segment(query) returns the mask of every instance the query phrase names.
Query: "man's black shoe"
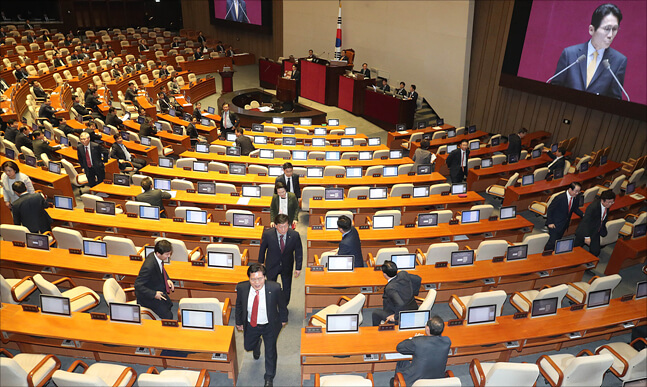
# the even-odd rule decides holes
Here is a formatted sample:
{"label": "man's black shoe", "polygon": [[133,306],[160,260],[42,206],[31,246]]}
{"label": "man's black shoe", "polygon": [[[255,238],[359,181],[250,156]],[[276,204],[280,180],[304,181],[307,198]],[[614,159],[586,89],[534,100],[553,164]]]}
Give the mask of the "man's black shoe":
{"label": "man's black shoe", "polygon": [[271,380],[265,380],[264,387],[273,387],[273,381]]}
{"label": "man's black shoe", "polygon": [[260,337],[257,345],[254,349],[253,352],[253,356],[255,360],[258,360],[260,357],[261,346],[262,340]]}

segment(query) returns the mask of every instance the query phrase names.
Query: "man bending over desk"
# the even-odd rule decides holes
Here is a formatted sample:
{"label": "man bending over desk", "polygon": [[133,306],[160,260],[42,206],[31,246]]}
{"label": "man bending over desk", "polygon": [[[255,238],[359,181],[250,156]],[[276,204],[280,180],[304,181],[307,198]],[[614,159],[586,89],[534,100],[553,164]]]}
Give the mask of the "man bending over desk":
{"label": "man bending over desk", "polygon": [[141,182],[141,186],[144,192],[136,196],[135,200],[141,202],[149,203],[152,206],[156,206],[160,208],[160,217],[165,218],[167,217],[164,208],[162,199],[170,199],[171,197],[170,193],[157,189],[153,189],[153,180],[149,177],[145,177]]}
{"label": "man bending over desk", "polygon": [[136,297],[138,304],[150,309],[162,319],[173,319],[173,315],[171,309],[173,305],[169,298],[169,294],[174,291],[174,284],[169,278],[164,266],[164,262],[168,262],[172,254],[172,246],[170,242],[164,239],[158,241],[155,245],[154,252],[149,254],[145,260],[134,283]]}
{"label": "man bending over desk", "polygon": [[400,311],[415,310],[418,308],[415,298],[419,293],[421,282],[420,276],[403,271],[398,272],[396,263],[392,261],[387,261],[381,266],[384,277],[388,281],[384,289],[383,296],[383,309],[379,310],[373,311],[372,318],[373,326],[379,326],[383,321],[392,323],[398,321]]}

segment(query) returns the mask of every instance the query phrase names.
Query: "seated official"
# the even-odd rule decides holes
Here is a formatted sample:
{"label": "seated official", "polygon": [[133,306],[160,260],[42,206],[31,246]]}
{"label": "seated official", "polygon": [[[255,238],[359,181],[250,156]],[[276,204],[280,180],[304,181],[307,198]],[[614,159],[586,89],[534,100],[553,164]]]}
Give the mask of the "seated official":
{"label": "seated official", "polygon": [[235,54],[233,47],[231,44],[225,52],[225,56],[228,57],[233,57]]}
{"label": "seated official", "polygon": [[160,207],[160,217],[165,218],[167,217],[164,210],[163,199],[170,199],[171,197],[170,193],[157,189],[153,189],[153,180],[149,177],[145,177],[141,182],[141,186],[144,192],[136,196],[135,199],[136,201],[148,203],[152,206]]}
{"label": "seated official", "polygon": [[225,47],[222,41],[218,41],[216,47],[216,52],[220,53],[224,53],[225,51]]}
{"label": "seated official", "polygon": [[345,61],[348,62],[349,60],[349,56],[348,58],[346,50],[342,50],[342,52],[341,56],[339,60],[341,61]]}
{"label": "seated official", "polygon": [[520,156],[522,149],[522,142],[523,138],[527,135],[528,131],[526,128],[520,128],[517,134],[513,133],[508,136],[508,146],[504,153],[508,156],[516,156],[517,160],[520,160]]}
{"label": "seated official", "polygon": [[247,156],[256,149],[251,139],[244,135],[244,129],[239,127],[235,129],[236,138],[235,145],[241,149],[241,156]]}
{"label": "seated official", "polygon": [[91,112],[84,106],[80,103],[80,100],[78,96],[74,94],[72,97],[72,101],[73,105],[72,107],[76,112],[78,115],[82,116],[84,120],[86,120],[90,119]]}
{"label": "seated official", "polygon": [[390,92],[390,87],[387,82],[387,81],[388,80],[383,78],[381,82],[382,82],[382,85],[378,88],[381,90],[386,93],[386,92]]}
{"label": "seated official", "polygon": [[550,150],[547,150],[547,154],[553,161],[547,166],[549,171],[546,177],[552,176],[557,171],[563,171],[565,167],[565,161],[566,148],[560,146],[554,155]]}
{"label": "seated official", "polygon": [[2,186],[2,193],[5,204],[10,210],[12,207],[12,203],[20,197],[12,188],[14,182],[21,181],[25,185],[27,192],[31,194],[35,192],[33,185],[29,177],[25,174],[20,172],[18,164],[12,160],[7,160],[2,165],[1,169],[3,173],[0,179]]}
{"label": "seated official", "polygon": [[139,105],[136,99],[137,97],[137,87],[135,83],[131,81],[124,95],[125,100],[130,102],[134,105],[138,107]]}
{"label": "seated official", "polygon": [[[287,192],[285,184],[281,182],[277,182],[275,185],[275,190],[277,193],[273,195],[270,207],[270,219],[275,219],[277,215],[282,214],[287,215],[290,223],[293,229],[296,227],[300,210],[298,200],[294,194],[290,192]],[[272,221],[269,227],[275,227],[275,223]]]}
{"label": "seated official", "polygon": [[418,308],[415,298],[418,295],[422,280],[420,276],[403,271],[398,271],[396,263],[392,261],[387,261],[381,266],[384,277],[388,281],[383,292],[383,309],[374,311],[373,310],[372,319],[373,326],[378,326],[384,321],[388,323],[393,323],[398,321],[400,311],[413,310],[417,310]]}
{"label": "seated official", "polygon": [[15,139],[17,135],[19,132],[19,128],[20,122],[15,119],[10,119],[7,123],[7,127],[5,130],[4,135],[4,139],[9,141],[13,143],[15,143]]}
{"label": "seated official", "polygon": [[91,113],[92,117],[101,119],[103,120],[104,118],[99,108],[101,104],[101,100],[99,98],[96,90],[94,90],[88,97],[85,102],[86,107],[91,110]]}
{"label": "seated official", "polygon": [[174,284],[169,278],[164,266],[164,262],[168,262],[173,252],[172,245],[169,241],[163,239],[156,242],[154,251],[147,256],[141,267],[134,284],[136,298],[138,304],[150,309],[162,319],[173,319],[172,308],[173,304],[169,297],[170,293],[174,292]]}
{"label": "seated official", "polygon": [[60,119],[55,116],[56,111],[51,105],[51,100],[48,96],[41,106],[38,113],[39,117],[43,117],[47,119],[54,127],[58,127],[60,123]]}
{"label": "seated official", "polygon": [[149,117],[145,116],[144,118],[144,122],[140,125],[139,133],[139,137],[145,137],[156,136],[157,132],[157,130],[155,127],[152,123],[152,119]]}
{"label": "seated official", "polygon": [[50,160],[58,160],[58,156],[54,153],[62,147],[60,144],[54,147],[50,146],[48,141],[45,137],[44,132],[40,131],[34,131],[32,135],[34,139],[32,143],[33,145],[33,150],[35,155],[38,160],[42,160],[41,156],[44,152]]}
{"label": "seated official", "polygon": [[28,127],[23,125],[20,129],[19,133],[16,135],[15,140],[15,145],[17,149],[21,151],[21,149],[23,146],[33,151],[33,143],[31,138],[30,137],[30,131]]}
{"label": "seated official", "polygon": [[180,94],[180,88],[176,80],[177,74],[178,73],[174,71],[170,74],[171,78],[171,79],[168,84],[170,93],[174,95],[179,94]]}
{"label": "seated official", "polygon": [[434,172],[435,168],[435,163],[432,163],[432,157],[433,153],[429,150],[430,146],[430,143],[428,139],[422,139],[420,145],[416,150],[412,158],[414,162],[412,169],[412,171],[415,171],[418,165],[432,164],[432,172]]}
{"label": "seated official", "polygon": [[146,41],[145,39],[141,39],[139,44],[138,47],[138,51],[141,52],[148,51],[149,49],[148,45],[147,47]]}
{"label": "seated official", "polygon": [[65,66],[65,63],[60,53],[56,53],[56,55],[52,61],[52,65],[55,67],[61,67]]}
{"label": "seated official", "polygon": [[141,71],[146,69],[146,66],[143,61],[141,57],[140,58],[139,57],[134,65],[135,72],[136,71]]}
{"label": "seated official", "polygon": [[116,79],[121,77],[124,75],[120,68],[119,64],[115,63],[113,66],[111,73],[111,76]]}
{"label": "seated official", "polygon": [[123,127],[123,121],[118,117],[116,112],[116,108],[111,106],[108,111],[108,114],[106,118],[106,125],[110,125],[116,128],[117,129],[119,129]]}
{"label": "seated official", "polygon": [[17,82],[19,82],[24,79],[28,79],[28,74],[26,70],[21,68],[20,64],[15,64],[14,67],[14,78],[15,76]]}
{"label": "seated official", "polygon": [[362,66],[362,68],[359,72],[360,74],[364,76],[365,79],[367,79],[371,77],[371,74],[369,69],[367,63],[363,63]]}
{"label": "seated official", "polygon": [[202,103],[198,102],[194,105],[192,116],[198,119],[198,121],[199,123],[202,119],[202,111],[201,104]]}
{"label": "seated official", "polygon": [[361,243],[357,229],[352,225],[352,221],[347,215],[343,215],[338,218],[337,223],[338,230],[342,233],[342,238],[339,244],[337,252],[338,255],[350,255],[354,256],[354,267],[364,267],[364,262],[361,247]]}
{"label": "seated official", "polygon": [[47,98],[48,95],[42,87],[40,83],[38,81],[34,81],[32,85],[32,89],[37,100],[38,99],[43,99]]}
{"label": "seated official", "polygon": [[28,228],[31,233],[44,233],[51,230],[52,219],[46,211],[48,205],[41,193],[29,193],[23,181],[18,180],[13,183],[11,187],[18,199],[13,202],[11,208],[14,225],[22,225]]}
{"label": "seated official", "polygon": [[395,90],[395,94],[398,95],[405,97],[407,94],[406,88],[406,84],[404,82],[400,82],[399,85],[400,87],[396,89]]}
{"label": "seated official", "polygon": [[131,165],[135,169],[135,173],[147,165],[146,160],[139,158],[133,157],[130,153],[127,148],[123,143],[123,139],[120,134],[114,134],[113,137],[115,141],[111,147],[110,154],[110,158],[118,159],[119,169],[123,171]]}

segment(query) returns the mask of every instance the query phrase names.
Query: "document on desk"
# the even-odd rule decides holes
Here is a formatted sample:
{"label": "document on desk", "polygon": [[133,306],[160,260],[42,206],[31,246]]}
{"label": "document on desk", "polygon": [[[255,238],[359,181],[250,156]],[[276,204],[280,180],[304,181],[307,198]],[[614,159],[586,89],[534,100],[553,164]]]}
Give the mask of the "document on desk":
{"label": "document on desk", "polygon": [[403,360],[412,359],[412,356],[410,355],[404,355],[400,353],[386,353],[383,357],[387,360]]}
{"label": "document on desk", "polygon": [[398,134],[406,134],[409,132],[405,130],[406,131],[398,131]]}
{"label": "document on desk", "polygon": [[435,161],[437,157],[433,152],[431,155],[430,164],[433,164]]}
{"label": "document on desk", "polygon": [[431,128],[434,128],[432,129],[438,130],[443,128],[440,126],[435,126]]}
{"label": "document on desk", "polygon": [[249,197],[240,197],[237,202],[237,205],[245,205],[249,204],[251,198]]}
{"label": "document on desk", "polygon": [[171,198],[175,198],[177,193],[177,191],[167,191],[171,196]]}
{"label": "document on desk", "polygon": [[262,106],[258,108],[259,111],[264,112],[268,112],[273,110],[273,108],[268,106]]}

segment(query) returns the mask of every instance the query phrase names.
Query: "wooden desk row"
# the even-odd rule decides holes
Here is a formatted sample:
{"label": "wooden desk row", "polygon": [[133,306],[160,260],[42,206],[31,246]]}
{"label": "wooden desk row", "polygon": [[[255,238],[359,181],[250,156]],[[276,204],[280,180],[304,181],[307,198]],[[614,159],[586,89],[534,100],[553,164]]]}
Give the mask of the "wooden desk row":
{"label": "wooden desk row", "polygon": [[[58,316],[23,311],[20,305],[2,304],[0,320],[3,347],[19,350],[24,353],[45,353],[66,356],[91,358],[96,361],[135,363],[167,368],[181,368],[204,369],[219,372],[226,372],[236,386],[238,371],[236,344],[233,326],[217,326],[211,331],[162,326],[161,321],[143,320],[141,324],[132,324],[112,322],[92,319],[89,313],[72,313],[71,317]],[[139,354],[135,351],[140,347],[148,348],[154,354]],[[226,355],[226,359],[220,360],[213,359],[213,354]],[[64,340],[74,340],[74,346],[67,346]],[[185,357],[175,351],[186,352]]]}
{"label": "wooden desk row", "polygon": [[401,149],[401,144],[409,140],[412,134],[416,133],[427,134],[432,133],[439,130],[446,130],[455,129],[455,126],[445,123],[443,125],[437,126],[428,126],[422,129],[411,129],[400,131],[389,131],[387,134],[387,143],[390,148],[395,149]]}
{"label": "wooden desk row", "polygon": [[[477,131],[473,133],[467,133],[463,135],[458,135],[454,137],[448,137],[430,140],[430,150],[434,151],[444,145],[459,144],[464,140],[471,141],[473,140],[485,138],[489,136],[489,134],[485,132],[481,131]],[[410,156],[414,155],[416,150],[421,144],[417,142],[410,143]]]}
{"label": "wooden desk row", "polygon": [[[286,145],[273,143],[275,138],[290,137],[290,135],[285,135],[270,137],[268,132],[257,132],[249,131],[243,135],[247,135],[253,141],[255,137],[265,137],[269,140],[267,144],[254,144],[255,148],[260,149],[270,149],[274,150],[281,149],[325,152],[328,151],[338,151],[341,153],[350,152],[369,151],[373,152],[382,150],[389,151],[389,148],[384,145],[371,146],[365,145],[340,146],[339,142],[341,138],[352,139],[357,138],[352,136],[335,136],[331,135],[325,136],[310,136],[302,135],[303,141],[295,145]],[[320,146],[312,146],[312,138],[326,138],[331,137],[337,141],[329,143],[332,145]],[[233,142],[225,140],[217,140],[210,143],[213,145],[232,146]]]}
{"label": "wooden desk row", "polygon": [[604,273],[605,275],[618,274],[621,269],[634,265],[644,263],[647,259],[647,236],[641,236],[643,237],[629,239],[619,238],[615,246]]}
{"label": "wooden desk row", "polygon": [[[607,340],[630,331],[623,324],[629,322],[636,325],[645,325],[647,304],[647,299],[643,299],[624,302],[614,298],[608,307],[572,311],[568,308],[560,308],[554,316],[516,320],[511,316],[498,317],[495,323],[470,326],[447,326],[442,334],[452,339],[451,352],[448,361],[448,365],[465,364],[476,358],[482,361],[508,361],[513,357],[542,353],[601,340]],[[315,373],[327,374],[341,372],[347,373],[354,372],[359,373],[389,371],[394,371],[397,360],[388,360],[382,355],[396,352],[396,344],[423,330],[405,331],[378,331],[378,327],[360,327],[359,333],[344,334],[306,333],[303,327],[301,335],[301,365],[302,381],[307,380]],[[513,348],[506,348],[506,342],[518,341],[520,346]],[[366,354],[377,354],[379,360],[364,360]],[[581,338],[570,338],[570,332],[580,332]]]}
{"label": "wooden desk row", "polygon": [[531,174],[533,170],[544,166],[551,162],[550,157],[546,154],[542,154],[539,158],[521,160],[516,163],[508,163],[496,165],[491,167],[478,169],[472,168],[468,170],[467,183],[468,190],[473,190],[478,192],[485,191],[490,185],[499,184],[499,180],[503,178],[507,178],[517,172],[521,175],[527,174]]}

